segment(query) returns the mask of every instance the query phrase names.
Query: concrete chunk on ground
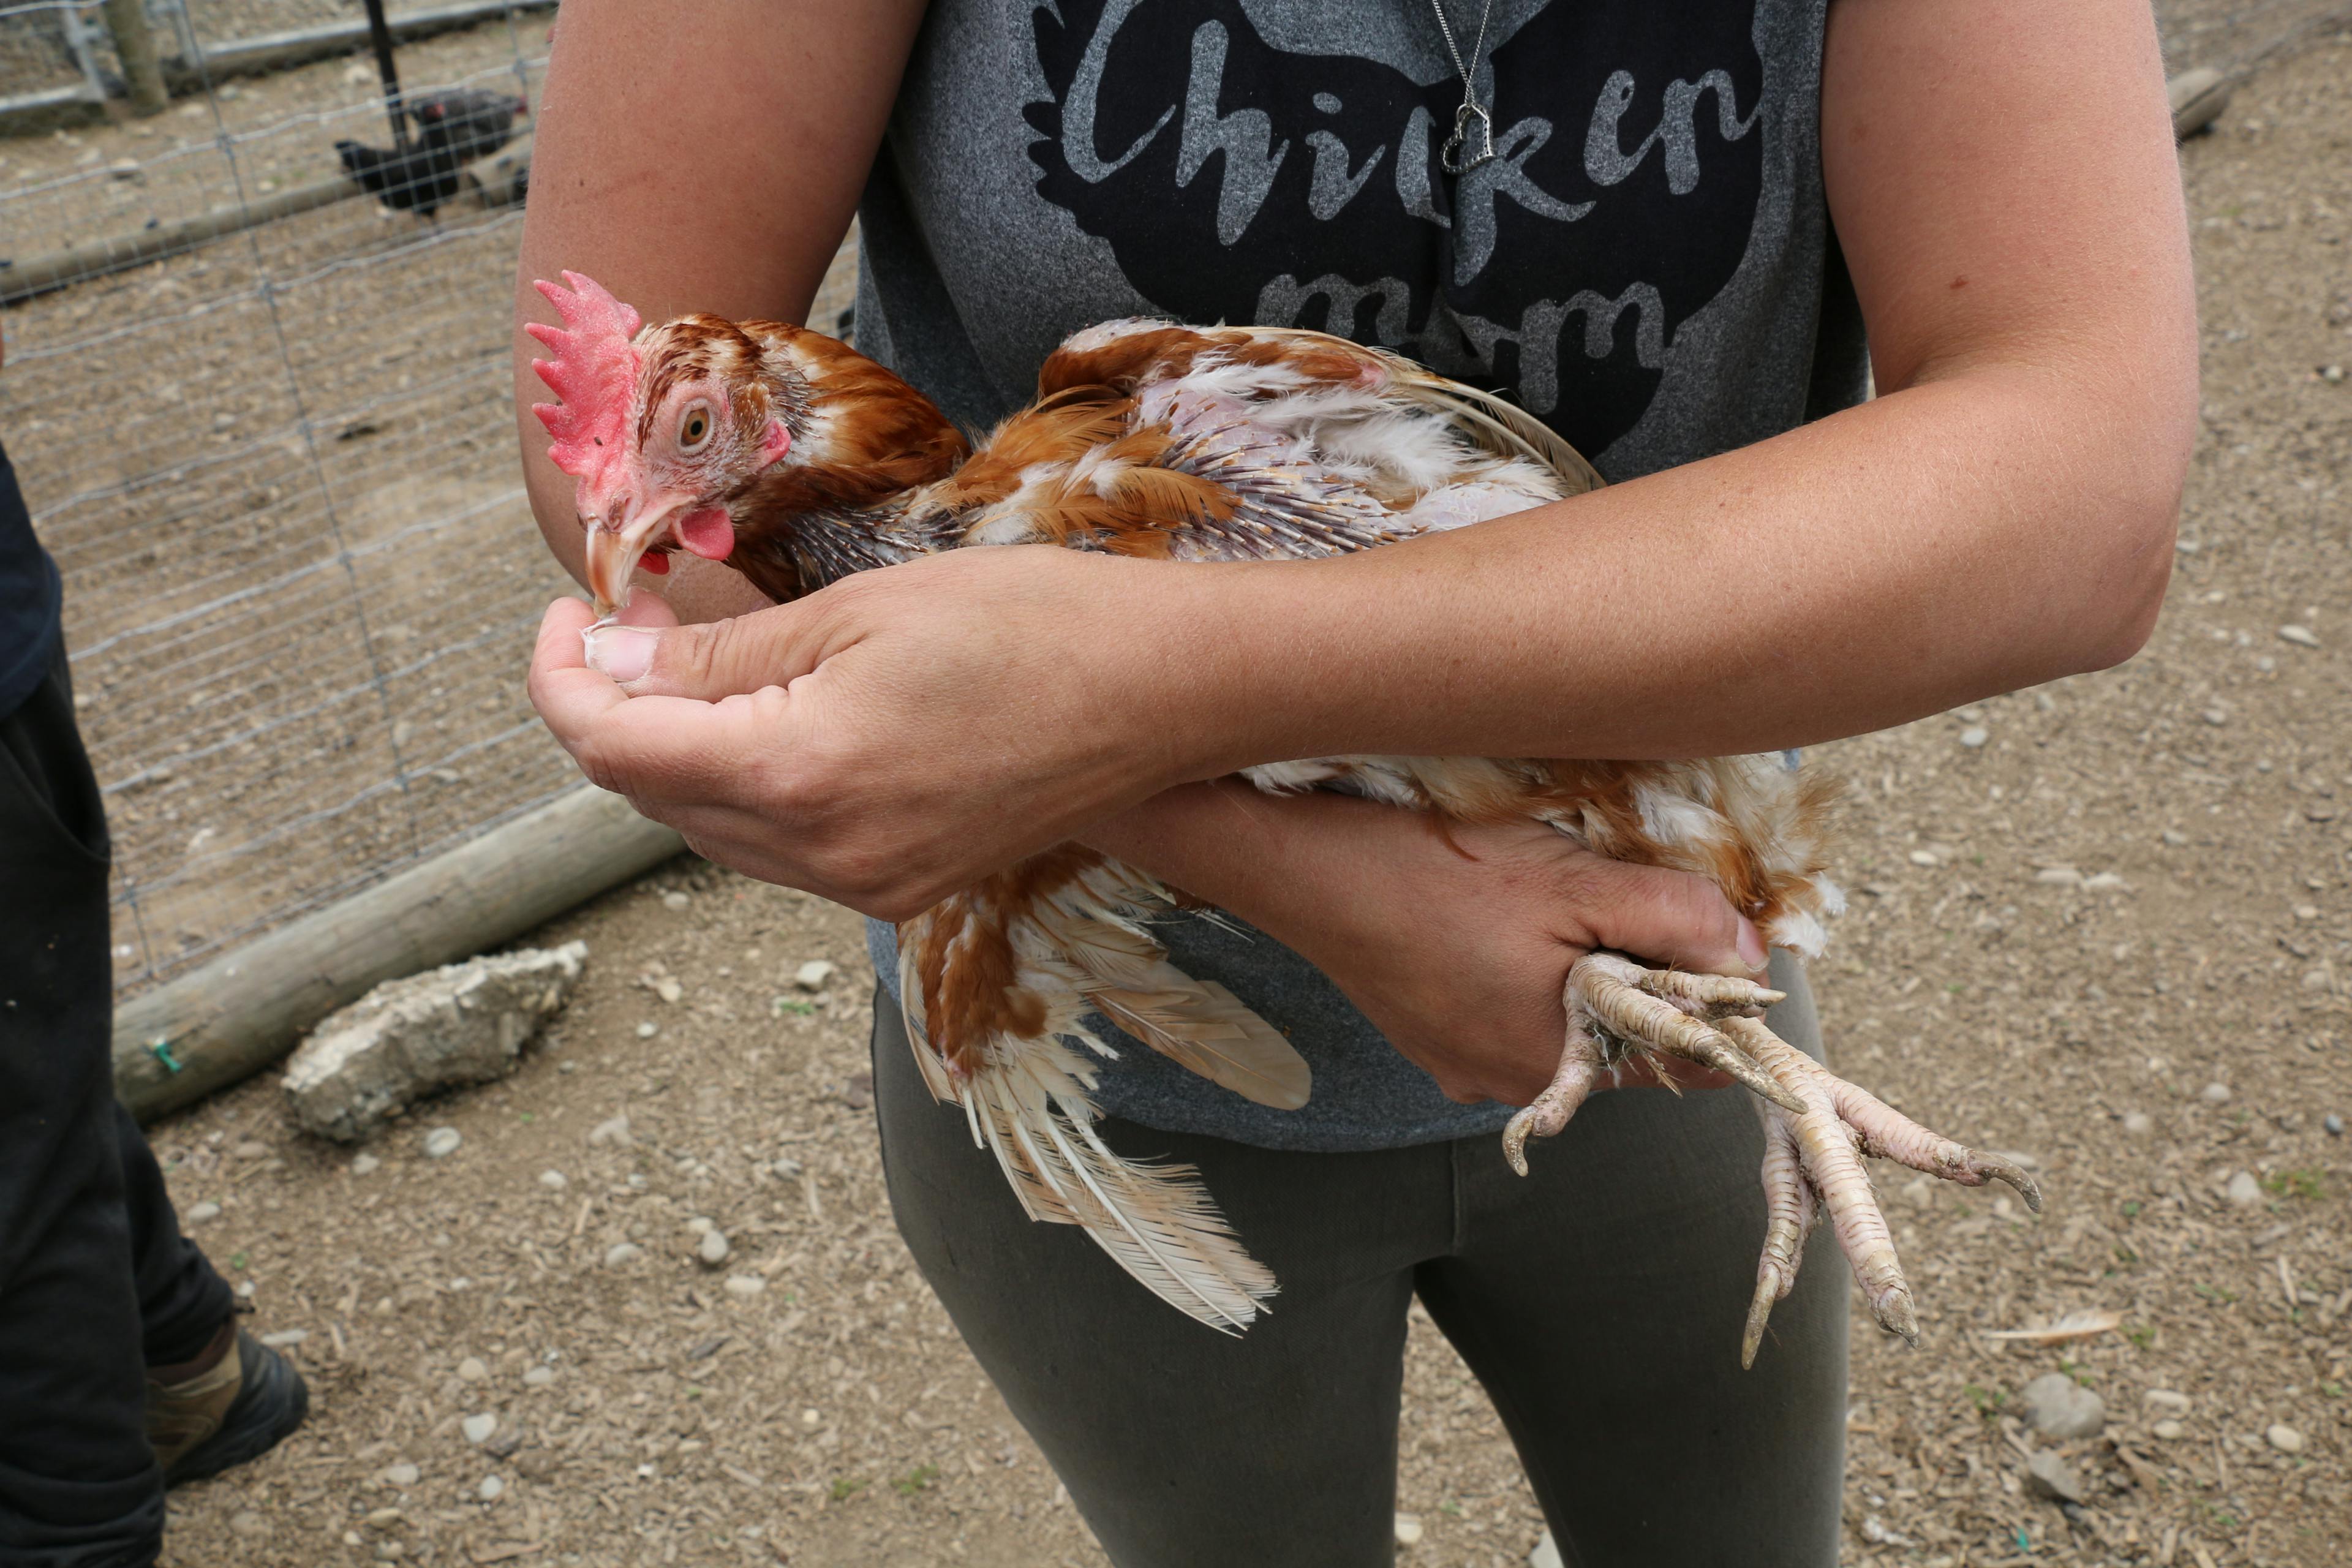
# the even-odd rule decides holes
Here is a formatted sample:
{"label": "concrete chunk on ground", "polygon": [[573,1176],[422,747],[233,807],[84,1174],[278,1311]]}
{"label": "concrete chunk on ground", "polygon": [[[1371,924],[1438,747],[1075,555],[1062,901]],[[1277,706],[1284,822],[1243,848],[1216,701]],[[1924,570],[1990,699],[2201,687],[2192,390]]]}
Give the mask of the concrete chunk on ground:
{"label": "concrete chunk on ground", "polygon": [[396,1111],[436,1091],[494,1080],[513,1071],[523,1047],[563,1005],[585,962],[587,944],[576,941],[552,950],[535,949],[473,960],[383,984],[325,1020],[297,1047],[283,1079],[294,1118],[305,1130],[337,1142],[354,1142]]}

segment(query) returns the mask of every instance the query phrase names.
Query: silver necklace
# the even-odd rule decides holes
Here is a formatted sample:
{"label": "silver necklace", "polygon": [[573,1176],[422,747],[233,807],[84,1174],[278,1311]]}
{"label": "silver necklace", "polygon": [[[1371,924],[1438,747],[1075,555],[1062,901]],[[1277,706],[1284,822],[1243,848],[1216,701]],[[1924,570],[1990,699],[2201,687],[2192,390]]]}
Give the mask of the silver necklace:
{"label": "silver necklace", "polygon": [[1440,0],[1429,0],[1443,37],[1463,85],[1464,98],[1456,111],[1453,133],[1441,149],[1440,163],[1446,174],[1458,176],[1496,158],[1490,110],[1476,100],[1474,72],[1484,55],[1484,44],[1495,0],[1484,0],[1476,37],[1466,65]]}

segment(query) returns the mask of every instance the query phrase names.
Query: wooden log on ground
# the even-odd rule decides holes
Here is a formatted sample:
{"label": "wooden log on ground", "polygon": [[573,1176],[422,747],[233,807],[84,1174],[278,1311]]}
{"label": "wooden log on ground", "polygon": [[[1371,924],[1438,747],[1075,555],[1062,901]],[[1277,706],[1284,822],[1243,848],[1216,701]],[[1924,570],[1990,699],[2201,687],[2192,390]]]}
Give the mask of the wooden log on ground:
{"label": "wooden log on ground", "polygon": [[242,205],[215,207],[196,216],[0,265],[0,304],[12,303],[88,279],[126,269],[245,229],[365,194],[356,183],[341,175],[261,195]]}
{"label": "wooden log on ground", "polygon": [[[205,47],[201,61],[174,57],[163,62],[163,74],[174,93],[201,91],[206,83],[230,76],[270,73],[315,60],[354,52],[369,46],[369,26],[364,18],[235,39]],[[402,12],[387,18],[394,41],[405,42],[494,20],[506,15],[551,9],[555,0],[470,0],[462,4]]]}
{"label": "wooden log on ground", "polygon": [[104,15],[122,68],[132,112],[139,117],[155,116],[168,107],[168,95],[160,68],[154,39],[147,20],[143,0],[104,0]]}
{"label": "wooden log on ground", "polygon": [[144,1122],[277,1063],[319,1021],[382,982],[457,961],[506,942],[673,857],[685,847],[677,832],[638,816],[621,797],[583,786],[496,830],[245,946],[120,1007],[112,1038],[117,1096]]}
{"label": "wooden log on ground", "polygon": [[459,171],[462,186],[459,198],[492,211],[520,205],[526,201],[534,133],[527,130],[498,152],[466,165]]}

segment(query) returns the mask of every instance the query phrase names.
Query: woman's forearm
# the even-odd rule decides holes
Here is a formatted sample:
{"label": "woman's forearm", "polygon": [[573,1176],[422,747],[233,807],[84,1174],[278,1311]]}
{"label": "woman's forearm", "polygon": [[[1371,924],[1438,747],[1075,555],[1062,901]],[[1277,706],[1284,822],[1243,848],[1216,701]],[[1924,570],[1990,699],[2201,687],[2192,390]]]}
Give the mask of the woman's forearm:
{"label": "woman's forearm", "polygon": [[2027,368],[1993,368],[1922,385],[1745,449],[1472,529],[1336,562],[1198,567],[1170,587],[1169,624],[1187,627],[1180,702],[1202,775],[1273,759],[1367,751],[1639,758],[1716,754],[1801,744],[1896,724],[1962,701],[2118,662],[2139,645],[2153,619],[2169,568],[2181,431],[2126,429],[2143,416],[2126,394],[2107,408],[2085,404],[2081,380]]}

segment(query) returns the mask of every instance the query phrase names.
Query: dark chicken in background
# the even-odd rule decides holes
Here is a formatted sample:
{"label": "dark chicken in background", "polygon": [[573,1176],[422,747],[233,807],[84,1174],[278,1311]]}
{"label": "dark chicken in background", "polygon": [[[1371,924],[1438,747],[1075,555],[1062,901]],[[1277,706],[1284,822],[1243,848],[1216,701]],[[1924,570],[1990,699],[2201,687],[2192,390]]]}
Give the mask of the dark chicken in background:
{"label": "dark chicken in background", "polygon": [[334,144],[347,174],[390,207],[430,217],[460,189],[458,172],[465,164],[499,151],[512,137],[516,121],[529,107],[523,97],[468,87],[415,96],[404,104],[416,137],[407,149],[381,150],[345,139]]}

